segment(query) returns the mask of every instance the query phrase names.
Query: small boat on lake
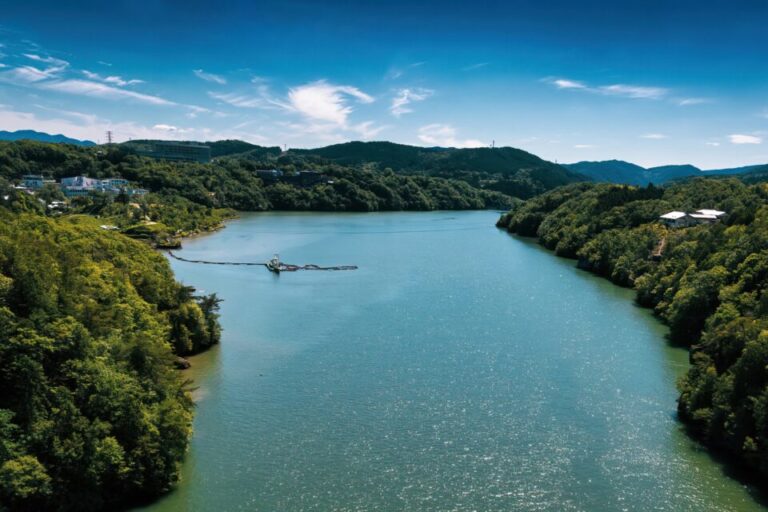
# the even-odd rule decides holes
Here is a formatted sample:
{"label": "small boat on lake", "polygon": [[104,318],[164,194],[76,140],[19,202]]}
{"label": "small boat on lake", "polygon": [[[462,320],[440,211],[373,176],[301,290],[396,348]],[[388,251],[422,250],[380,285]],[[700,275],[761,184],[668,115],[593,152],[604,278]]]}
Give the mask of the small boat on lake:
{"label": "small boat on lake", "polygon": [[266,264],[267,269],[272,272],[278,274],[280,273],[280,270],[281,264],[279,260],[279,255],[275,254],[272,259],[269,260]]}

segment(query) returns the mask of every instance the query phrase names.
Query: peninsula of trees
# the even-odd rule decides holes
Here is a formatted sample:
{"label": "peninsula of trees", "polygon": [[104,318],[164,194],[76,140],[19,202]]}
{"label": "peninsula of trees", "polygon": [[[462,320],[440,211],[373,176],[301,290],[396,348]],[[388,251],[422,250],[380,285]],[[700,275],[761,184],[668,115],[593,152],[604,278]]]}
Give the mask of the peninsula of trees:
{"label": "peninsula of trees", "polygon": [[0,410],[0,510],[44,510],[81,511],[105,509],[166,491],[178,478],[180,464],[191,433],[192,405],[184,376],[174,369],[175,357],[201,351],[219,341],[220,331],[217,319],[218,299],[214,296],[194,296],[193,290],[176,283],[166,259],[147,245],[99,227],[99,221],[88,216],[70,215],[54,219],[30,213],[14,213],[0,206]]}
{"label": "peninsula of trees", "polygon": [[[580,265],[621,285],[635,287],[639,304],[651,308],[670,327],[670,341],[690,347],[692,366],[680,382],[679,414],[695,434],[710,446],[729,454],[768,477],[768,185],[761,183],[749,185],[735,179],[696,179],[662,188],[583,183],[556,189],[530,200],[501,217],[498,226],[523,236],[537,236],[542,244],[562,256],[578,258]],[[671,210],[692,211],[702,208],[715,208],[729,213],[724,222],[672,230],[657,222],[659,216]]]}

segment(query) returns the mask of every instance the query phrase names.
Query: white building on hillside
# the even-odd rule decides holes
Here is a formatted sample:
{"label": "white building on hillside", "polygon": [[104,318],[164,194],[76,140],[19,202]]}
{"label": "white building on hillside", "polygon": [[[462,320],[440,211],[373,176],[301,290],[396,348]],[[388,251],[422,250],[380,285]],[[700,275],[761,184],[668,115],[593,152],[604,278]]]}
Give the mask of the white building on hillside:
{"label": "white building on hillside", "polygon": [[669,227],[678,228],[691,226],[699,224],[712,224],[720,221],[726,216],[726,212],[710,209],[700,209],[693,213],[688,213],[680,211],[673,211],[660,216],[659,220]]}
{"label": "white building on hillside", "polygon": [[670,227],[684,227],[688,225],[688,214],[684,212],[678,211],[673,211],[660,216],[660,220],[665,224]]}

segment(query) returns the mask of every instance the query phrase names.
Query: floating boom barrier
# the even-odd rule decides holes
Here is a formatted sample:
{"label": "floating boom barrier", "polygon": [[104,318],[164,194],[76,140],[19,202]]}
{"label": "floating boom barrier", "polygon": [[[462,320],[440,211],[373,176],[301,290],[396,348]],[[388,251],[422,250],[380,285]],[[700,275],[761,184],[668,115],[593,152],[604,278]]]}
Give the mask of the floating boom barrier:
{"label": "floating boom barrier", "polygon": [[[355,265],[321,266],[313,264],[301,265],[295,265],[279,262],[279,272],[291,272],[303,270],[336,271],[340,271],[355,270],[359,268]],[[190,263],[214,265],[252,266],[261,266],[269,268],[268,262],[235,262],[213,261],[187,259],[177,255],[172,250],[167,253],[173,258],[177,260]]]}

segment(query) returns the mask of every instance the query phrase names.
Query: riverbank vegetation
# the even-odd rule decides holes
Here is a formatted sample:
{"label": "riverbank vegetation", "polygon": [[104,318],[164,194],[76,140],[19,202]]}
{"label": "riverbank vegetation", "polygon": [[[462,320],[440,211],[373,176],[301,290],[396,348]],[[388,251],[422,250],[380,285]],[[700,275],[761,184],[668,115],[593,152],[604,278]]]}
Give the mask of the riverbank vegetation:
{"label": "riverbank vegetation", "polygon": [[98,226],[100,221],[85,215],[68,215],[53,219],[39,214],[37,200],[22,192],[11,205],[17,212],[0,206],[0,420],[0,510],[26,510],[83,511],[108,509],[158,494],[168,489],[179,477],[179,469],[191,432],[192,406],[185,377],[173,368],[177,356],[195,353],[219,342],[218,299],[214,296],[195,297],[193,290],[174,281],[167,259],[144,244]]}
{"label": "riverbank vegetation", "polygon": [[[680,382],[679,415],[705,443],[725,452],[768,477],[768,185],[761,183],[749,185],[735,179],[697,179],[660,188],[601,184],[579,184],[557,189],[532,199],[501,217],[497,225],[519,235],[537,236],[543,245],[566,257],[578,258],[580,266],[606,277],[619,285],[635,287],[639,304],[651,308],[670,328],[670,340],[690,347],[692,366]],[[691,211],[701,208],[715,208],[729,213],[724,222],[671,230],[657,222],[658,216],[671,210]],[[654,251],[662,253],[655,258],[650,257]]]}

